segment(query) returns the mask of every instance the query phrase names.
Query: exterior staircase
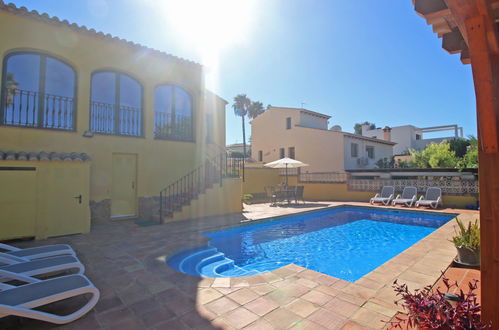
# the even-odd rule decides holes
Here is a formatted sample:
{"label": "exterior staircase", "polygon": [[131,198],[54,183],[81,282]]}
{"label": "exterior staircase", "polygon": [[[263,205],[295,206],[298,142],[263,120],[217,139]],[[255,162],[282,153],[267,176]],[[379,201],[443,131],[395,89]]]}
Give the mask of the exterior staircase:
{"label": "exterior staircase", "polygon": [[239,178],[242,173],[243,166],[243,159],[233,158],[229,158],[224,152],[212,157],[206,158],[201,165],[170,184],[160,191],[159,210],[159,222],[164,223],[165,220],[173,218],[176,213],[182,210],[183,207],[188,206],[202,194],[206,193],[210,189],[217,185],[223,186],[225,178]]}

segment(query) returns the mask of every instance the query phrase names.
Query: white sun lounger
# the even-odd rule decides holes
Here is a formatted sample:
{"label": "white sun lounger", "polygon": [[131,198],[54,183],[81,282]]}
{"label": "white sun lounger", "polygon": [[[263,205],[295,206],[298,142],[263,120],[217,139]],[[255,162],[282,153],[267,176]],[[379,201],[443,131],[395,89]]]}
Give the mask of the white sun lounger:
{"label": "white sun lounger", "polygon": [[[4,282],[16,279],[1,274],[16,274],[23,276],[32,276],[47,275],[53,273],[65,271],[76,270],[78,274],[82,274],[85,269],[83,264],[74,256],[56,256],[58,257],[53,257],[24,262],[17,262],[13,260],[7,265],[0,266],[0,282]],[[3,261],[8,261],[4,256]]]}
{"label": "white sun lounger", "polygon": [[416,207],[423,206],[428,206],[435,209],[440,205],[442,205],[442,192],[440,188],[436,187],[429,187],[425,193],[425,197],[421,196],[419,200],[417,201],[415,205]]}
{"label": "white sun lounger", "polygon": [[64,255],[77,255],[74,251],[69,245],[63,244],[48,245],[42,246],[23,249],[18,248],[10,245],[0,243],[0,250],[4,250],[3,253],[16,257],[24,259],[24,261],[27,261],[35,259],[50,257]]}
{"label": "white sun lounger", "polygon": [[403,204],[409,207],[413,207],[411,206],[416,202],[417,194],[417,189],[416,187],[408,186],[409,187],[404,187],[402,194],[403,195],[399,195],[392,201],[392,205],[401,204]]}
{"label": "white sun lounger", "polygon": [[[11,286],[0,282],[0,314],[0,318],[13,315],[59,324],[63,324],[68,323],[77,319],[89,312],[96,304],[100,296],[99,290],[91,283],[89,279],[82,275],[70,275],[44,280],[39,280],[28,276],[24,281],[28,283],[20,286]],[[84,294],[92,294],[90,300],[82,307],[76,311],[68,315],[58,315],[33,309],[51,303]],[[15,274],[9,275],[4,272],[3,276],[15,276]]]}
{"label": "white sun lounger", "polygon": [[381,204],[387,205],[391,202],[394,196],[394,187],[392,186],[383,186],[383,187],[380,194],[378,193],[372,198],[370,200],[370,204],[379,203],[383,203]]}

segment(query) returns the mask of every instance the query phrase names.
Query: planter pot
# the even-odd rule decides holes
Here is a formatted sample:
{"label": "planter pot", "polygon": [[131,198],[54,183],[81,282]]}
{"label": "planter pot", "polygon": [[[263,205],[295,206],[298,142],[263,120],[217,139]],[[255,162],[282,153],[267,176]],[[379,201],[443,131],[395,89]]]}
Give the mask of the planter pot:
{"label": "planter pot", "polygon": [[465,247],[456,247],[458,253],[457,257],[455,261],[460,264],[462,264],[468,266],[479,266],[480,264],[480,251],[478,248],[477,250]]}

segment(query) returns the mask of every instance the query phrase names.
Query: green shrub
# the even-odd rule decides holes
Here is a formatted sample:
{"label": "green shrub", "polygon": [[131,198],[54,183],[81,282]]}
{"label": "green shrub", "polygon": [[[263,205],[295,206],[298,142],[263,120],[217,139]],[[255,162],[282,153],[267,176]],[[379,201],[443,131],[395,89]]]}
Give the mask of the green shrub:
{"label": "green shrub", "polygon": [[253,195],[251,194],[243,194],[242,198],[242,202],[249,205],[251,204],[251,200],[253,199]]}
{"label": "green shrub", "polygon": [[456,221],[458,225],[458,230],[456,230],[456,236],[452,237],[452,241],[456,247],[462,248],[463,247],[469,248],[477,251],[480,247],[480,232],[478,222],[476,219],[474,223],[470,222],[466,228],[463,223],[460,219],[456,217]]}

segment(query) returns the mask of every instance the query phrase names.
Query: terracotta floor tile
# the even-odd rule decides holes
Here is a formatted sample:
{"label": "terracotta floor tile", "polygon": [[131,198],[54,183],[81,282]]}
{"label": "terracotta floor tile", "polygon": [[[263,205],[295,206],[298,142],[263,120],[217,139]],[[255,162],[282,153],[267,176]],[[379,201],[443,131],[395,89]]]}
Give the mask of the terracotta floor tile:
{"label": "terracotta floor tile", "polygon": [[396,309],[387,307],[385,304],[379,304],[375,302],[371,301],[367,301],[362,307],[370,310],[384,315],[389,318],[390,318],[397,314],[398,311]]}
{"label": "terracotta floor tile", "polygon": [[140,317],[145,325],[149,327],[151,327],[163,322],[171,319],[175,317],[175,313],[164,307],[157,309],[143,313]]}
{"label": "terracotta floor tile", "polygon": [[279,308],[265,315],[264,319],[271,324],[274,328],[279,329],[287,329],[293,325],[297,322],[301,320],[301,317],[297,315],[290,311],[283,308]]}
{"label": "terracotta floor tile", "polygon": [[218,299],[210,302],[205,305],[206,308],[218,315],[221,315],[233,310],[240,306],[239,305],[239,304],[230,299],[225,297],[222,297]]}
{"label": "terracotta floor tile", "polygon": [[264,295],[276,289],[276,288],[268,284],[262,284],[255,286],[251,286],[250,289],[254,292],[260,295]]}
{"label": "terracotta floor tile", "polygon": [[255,321],[259,318],[259,316],[253,313],[242,307],[240,307],[235,310],[230,312],[224,316],[224,318],[230,325],[235,327],[238,328],[243,328],[248,325]]}
{"label": "terracotta floor tile", "polygon": [[350,319],[364,326],[375,329],[381,329],[385,326],[386,322],[390,320],[390,318],[378,313],[365,308],[360,308],[356,313],[352,315]]}
{"label": "terracotta floor tile", "polygon": [[282,278],[286,278],[294,275],[298,272],[297,271],[286,267],[282,267],[271,272],[278,276]]}
{"label": "terracotta floor tile", "polygon": [[286,304],[285,309],[287,309],[301,317],[304,318],[308,317],[311,314],[316,311],[319,307],[308,301],[298,298],[287,305]]}
{"label": "terracotta floor tile", "polygon": [[299,297],[310,291],[310,288],[307,287],[299,284],[297,283],[292,283],[285,286],[281,287],[281,289],[286,291],[290,293],[292,295],[296,297]]}
{"label": "terracotta floor tile", "polygon": [[279,307],[279,304],[278,304],[273,300],[264,297],[260,297],[244,305],[244,307],[251,311],[252,312],[260,316],[262,316],[266,314]]}
{"label": "terracotta floor tile", "polygon": [[323,306],[324,308],[344,317],[347,318],[349,317],[359,309],[359,306],[340,299],[338,298],[333,298],[332,300],[327,303]]}
{"label": "terracotta floor tile", "polygon": [[211,286],[215,288],[227,288],[231,286],[230,279],[231,278],[215,278]]}
{"label": "terracotta floor tile", "polygon": [[309,280],[304,278],[299,278],[296,282],[296,283],[309,288],[313,288],[317,286],[319,284],[314,281]]}
{"label": "terracotta floor tile", "polygon": [[309,292],[302,296],[302,300],[303,299],[318,305],[323,305],[325,304],[333,298],[331,296],[324,293],[316,290],[313,290]]}
{"label": "terracotta floor tile", "polygon": [[205,288],[198,290],[196,299],[197,303],[202,304],[206,304],[212,301],[221,297],[222,297],[222,294],[216,290],[212,288]]}
{"label": "terracotta floor tile", "polygon": [[294,296],[289,292],[280,288],[271,292],[264,296],[276,302],[282,306],[287,304],[291,302],[291,301],[295,299],[295,296]]}
{"label": "terracotta floor tile", "polygon": [[345,292],[341,292],[337,294],[336,297],[348,302],[356,305],[360,307],[361,306],[367,301],[366,299],[355,296],[349,294],[343,293]]}
{"label": "terracotta floor tile", "polygon": [[243,288],[239,290],[228,295],[229,298],[233,300],[242,305],[243,305],[259,297],[259,295],[247,288]]}
{"label": "terracotta floor tile", "polygon": [[302,320],[301,320],[295,323],[290,329],[295,330],[325,330],[326,328],[316,323],[306,319]]}
{"label": "terracotta floor tile", "polygon": [[341,328],[341,330],[369,330],[369,328],[364,327],[360,325],[359,324],[352,321],[347,321]]}
{"label": "terracotta floor tile", "polygon": [[[201,316],[195,311],[191,311],[191,312],[184,314],[180,319],[183,323],[187,325],[188,328],[192,329],[213,328],[212,325],[211,321]],[[163,328],[166,329],[168,328]]]}
{"label": "terracotta floor tile", "polygon": [[370,289],[362,286],[355,283],[353,283],[348,286],[341,291],[344,292],[344,293],[359,297],[367,300],[368,299],[372,297],[376,294],[376,290]]}
{"label": "terracotta floor tile", "polygon": [[168,329],[183,330],[187,330],[191,329],[180,320],[178,319],[174,319],[172,320],[166,321],[161,323],[156,326],[151,328],[151,330],[159,330]]}
{"label": "terracotta floor tile", "polygon": [[273,330],[275,329],[270,323],[263,319],[260,319],[256,321],[248,326],[243,329],[245,330]]}
{"label": "terracotta floor tile", "polygon": [[128,318],[133,318],[133,313],[127,308],[122,308],[118,309],[112,310],[97,314],[97,319],[104,325],[108,325],[119,322],[123,319]]}
{"label": "terracotta floor tile", "polygon": [[334,297],[335,296],[341,292],[341,290],[333,288],[333,287],[322,285],[320,285],[314,288],[314,289]]}
{"label": "terracotta floor tile", "polygon": [[325,309],[321,308],[310,316],[307,319],[318,324],[328,329],[338,329],[345,323],[346,319],[343,317],[335,313]]}

